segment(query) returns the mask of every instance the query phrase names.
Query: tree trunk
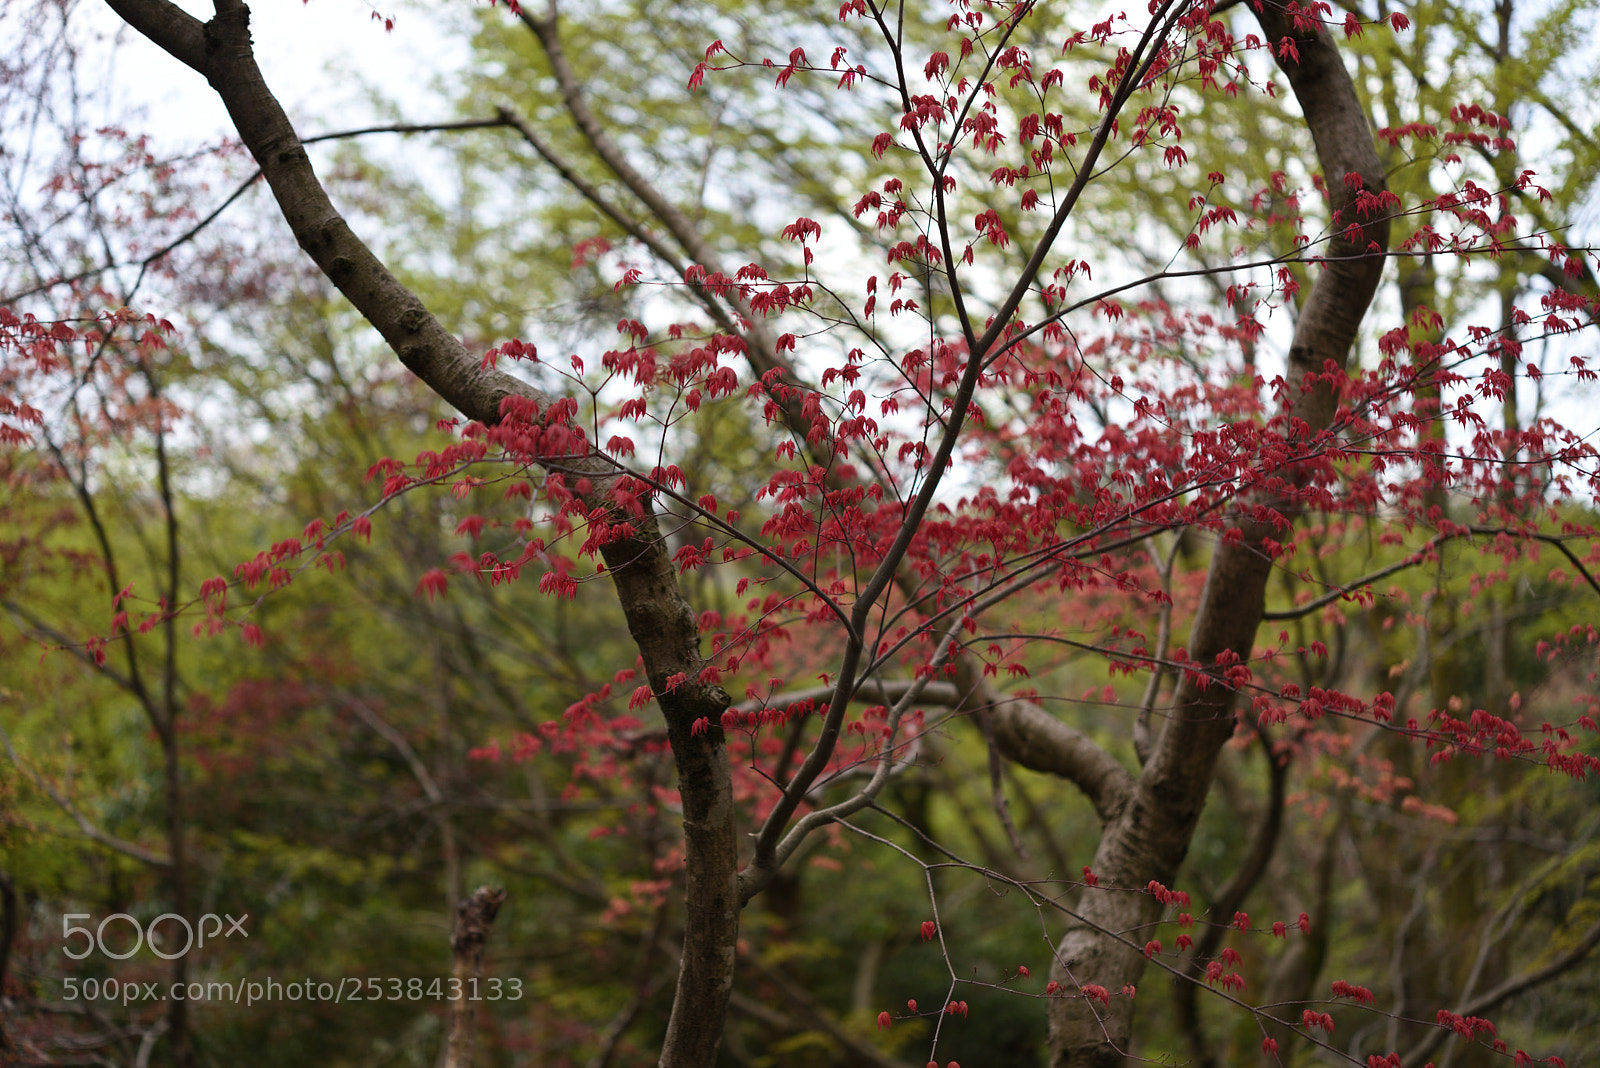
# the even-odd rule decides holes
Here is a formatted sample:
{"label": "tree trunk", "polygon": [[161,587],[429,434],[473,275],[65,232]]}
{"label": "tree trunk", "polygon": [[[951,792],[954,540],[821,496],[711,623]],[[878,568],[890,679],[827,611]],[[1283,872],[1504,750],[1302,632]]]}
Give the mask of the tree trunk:
{"label": "tree trunk", "polygon": [[[648,499],[613,520],[633,527],[632,535],[615,537],[601,551],[666,724],[679,773],[685,833],[685,938],[680,981],[660,1063],[666,1068],[708,1068],[714,1062],[732,985],[738,924],[737,856],[730,768],[718,717],[731,703],[720,687],[698,681],[703,666],[696,617],[678,585],[678,574]],[[516,397],[547,414],[556,400],[515,378],[481,364],[356,236],[327,196],[294,128],[265,81],[252,52],[248,9],[241,0],[216,0],[216,16],[204,24],[167,0],[106,0],[119,16],[171,55],[206,77],[225,105],[241,139],[255,159],[296,239],[322,272],[375,327],[408,370],[469,419],[491,426],[503,420],[502,402]],[[534,458],[575,485],[587,484],[585,510],[619,513],[616,468],[591,451],[574,455],[566,451]],[[693,725],[704,718],[710,727],[696,734]]]}
{"label": "tree trunk", "polygon": [[[1134,1000],[1118,992],[1137,983],[1145,968],[1140,927],[1159,919],[1164,908],[1152,895],[1105,888],[1142,888],[1152,880],[1170,885],[1183,861],[1208,793],[1218,753],[1234,732],[1234,689],[1223,681],[1218,657],[1249,660],[1264,608],[1266,583],[1275,562],[1265,540],[1282,538],[1282,531],[1260,519],[1242,516],[1215,549],[1187,647],[1192,669],[1178,681],[1171,715],[1125,806],[1107,821],[1093,864],[1101,889],[1086,891],[1078,914],[1060,941],[1052,976],[1072,994],[1087,983],[1103,987],[1112,995],[1107,1006],[1089,997],[1065,997],[1052,1002],[1049,1033],[1053,1068],[1102,1068],[1122,1064],[1131,1046]],[[1357,190],[1377,193],[1386,187],[1367,118],[1331,38],[1320,26],[1299,29],[1280,8],[1262,5],[1256,13],[1310,127],[1333,210],[1340,215],[1334,230],[1359,222],[1363,229],[1335,238],[1297,322],[1289,356],[1283,413],[1303,422],[1298,438],[1312,437],[1331,426],[1338,399],[1334,385],[1318,378],[1329,363],[1342,370],[1379,280],[1388,238],[1387,219],[1361,219],[1353,207]],[[1291,520],[1298,509],[1293,499],[1252,500]],[[1298,60],[1283,44],[1292,40]]]}

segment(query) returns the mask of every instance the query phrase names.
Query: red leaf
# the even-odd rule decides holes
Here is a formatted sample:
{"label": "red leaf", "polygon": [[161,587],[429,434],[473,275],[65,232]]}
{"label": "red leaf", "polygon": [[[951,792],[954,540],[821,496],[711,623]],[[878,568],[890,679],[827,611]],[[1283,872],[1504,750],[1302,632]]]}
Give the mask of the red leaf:
{"label": "red leaf", "polygon": [[441,569],[435,568],[425,573],[418,582],[416,593],[419,597],[425,594],[430,602],[434,601],[437,596],[441,596],[446,593],[448,585],[448,578]]}

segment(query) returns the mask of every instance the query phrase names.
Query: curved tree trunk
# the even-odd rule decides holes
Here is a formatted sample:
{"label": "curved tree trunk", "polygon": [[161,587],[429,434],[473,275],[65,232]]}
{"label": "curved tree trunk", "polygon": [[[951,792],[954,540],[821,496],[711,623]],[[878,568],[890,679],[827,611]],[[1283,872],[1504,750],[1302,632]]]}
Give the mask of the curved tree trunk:
{"label": "curved tree trunk", "polygon": [[[633,528],[631,536],[614,538],[600,550],[664,718],[679,773],[685,833],[685,935],[681,975],[660,1063],[667,1068],[705,1068],[715,1061],[732,984],[738,926],[737,853],[731,776],[723,734],[715,719],[731,702],[719,686],[698,681],[703,666],[695,614],[686,600],[654,511],[646,500],[636,512],[617,516]],[[205,77],[224,103],[244,145],[250,150],[299,244],[340,292],[369,320],[408,369],[466,417],[490,426],[501,421],[503,402],[514,397],[546,414],[556,401],[520,380],[482,365],[353,232],[327,195],[291,123],[263,77],[252,51],[248,7],[240,0],[215,0],[216,16],[204,24],[168,0],[106,0],[113,11],[158,46]],[[576,484],[587,483],[584,501],[590,510],[620,508],[611,491],[618,477],[615,467],[591,452],[584,454],[557,453],[537,459]],[[692,726],[704,718],[710,727],[696,734]]]}
{"label": "curved tree trunk", "polygon": [[[1218,542],[1188,644],[1189,660],[1199,666],[1178,682],[1171,715],[1126,804],[1107,819],[1093,865],[1101,887],[1141,888],[1153,880],[1171,884],[1185,856],[1208,793],[1218,753],[1234,732],[1234,691],[1210,670],[1220,657],[1250,658],[1274,559],[1263,543],[1283,532],[1258,520],[1243,517],[1234,524],[1237,535]],[[1386,188],[1367,118],[1331,38],[1322,27],[1297,28],[1281,8],[1260,5],[1256,14],[1292,87],[1313,137],[1334,211],[1342,211],[1341,224],[1363,223],[1362,232],[1334,239],[1297,322],[1290,352],[1283,413],[1303,421],[1302,435],[1312,436],[1330,427],[1338,400],[1334,387],[1310,376],[1323,374],[1328,361],[1342,370],[1380,279],[1388,237],[1388,221],[1357,219],[1352,206],[1357,190],[1376,192]],[[1084,983],[1105,987],[1112,995],[1108,1005],[1087,997],[1065,997],[1052,1003],[1049,1034],[1053,1068],[1102,1068],[1123,1063],[1131,1042],[1134,1000],[1118,993],[1126,985],[1136,985],[1144,971],[1140,926],[1157,920],[1164,908],[1151,894],[1086,891],[1079,910],[1082,920],[1071,925],[1059,943],[1053,977],[1071,993]],[[1292,520],[1296,508],[1292,500],[1255,501]],[[1290,39],[1299,59],[1283,43]]]}

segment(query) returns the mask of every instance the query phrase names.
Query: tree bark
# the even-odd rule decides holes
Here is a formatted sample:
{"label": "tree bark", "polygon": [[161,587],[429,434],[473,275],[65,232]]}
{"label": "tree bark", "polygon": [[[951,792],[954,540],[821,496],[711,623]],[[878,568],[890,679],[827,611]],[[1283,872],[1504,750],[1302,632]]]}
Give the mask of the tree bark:
{"label": "tree bark", "polygon": [[[1188,655],[1196,667],[1179,678],[1171,714],[1126,804],[1105,826],[1093,866],[1102,889],[1088,892],[1059,944],[1053,976],[1070,991],[1092,982],[1114,994],[1107,1006],[1087,997],[1065,997],[1052,1002],[1049,1035],[1053,1068],[1105,1068],[1122,1064],[1131,1046],[1134,999],[1115,995],[1126,985],[1135,985],[1145,969],[1136,928],[1159,919],[1164,907],[1150,894],[1132,892],[1154,880],[1170,885],[1185,856],[1210,787],[1218,753],[1234,732],[1234,691],[1215,668],[1219,657],[1249,659],[1264,608],[1266,583],[1274,562],[1265,540],[1283,537],[1278,528],[1253,516],[1253,508],[1235,522],[1215,550],[1189,640]],[[1299,29],[1279,6],[1252,4],[1311,130],[1337,225],[1361,224],[1358,232],[1336,236],[1297,321],[1289,355],[1282,413],[1303,441],[1330,427],[1337,407],[1337,389],[1321,376],[1329,363],[1342,370],[1382,273],[1389,228],[1386,219],[1361,219],[1353,208],[1358,189],[1374,193],[1386,188],[1367,118],[1330,36],[1320,25]],[[1252,500],[1291,521],[1298,508],[1292,498]]]}
{"label": "tree bark", "polygon": [[[705,1068],[714,1062],[732,983],[738,926],[737,851],[730,769],[718,717],[731,703],[720,687],[697,681],[702,668],[696,615],[679,588],[676,570],[648,500],[626,518],[636,533],[607,543],[601,551],[666,724],[680,778],[685,836],[685,939],[680,980],[660,1064],[668,1068]],[[516,378],[482,365],[356,236],[328,198],[287,115],[266,84],[252,52],[248,9],[242,0],[216,0],[216,17],[204,24],[167,0],[107,0],[110,8],[151,41],[207,78],[222,100],[244,144],[251,151],[298,242],[340,292],[369,320],[408,369],[466,417],[489,426],[500,422],[502,401],[514,396],[530,400],[547,413],[555,399]],[[549,467],[592,487],[583,498],[590,509],[618,507],[609,492],[619,478],[616,468],[591,450],[588,454],[541,457]],[[693,723],[708,718],[710,728],[695,735]]]}
{"label": "tree bark", "polygon": [[[10,1009],[9,1000],[5,995],[6,979],[9,968],[11,950],[17,933],[17,899],[13,882],[7,872],[0,870],[0,1008]],[[4,1025],[7,1014],[0,1014],[0,1064],[10,1063],[16,1056],[14,1045]]]}
{"label": "tree bark", "polygon": [[506,896],[504,889],[483,886],[459,901],[451,941],[453,961],[452,976],[459,994],[450,1004],[450,1019],[443,1068],[470,1068],[474,1054],[477,1026],[478,989],[482,978],[484,950],[488,933]]}

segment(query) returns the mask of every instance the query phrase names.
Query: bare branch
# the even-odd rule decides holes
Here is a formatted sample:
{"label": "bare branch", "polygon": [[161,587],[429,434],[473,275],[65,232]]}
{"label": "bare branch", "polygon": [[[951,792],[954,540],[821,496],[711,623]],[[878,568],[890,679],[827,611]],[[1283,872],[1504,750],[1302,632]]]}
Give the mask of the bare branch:
{"label": "bare branch", "polygon": [[520,10],[519,18],[534,34],[546,54],[568,113],[597,156],[662,223],[694,261],[705,266],[715,265],[716,257],[689,219],[637,171],[611,139],[588,105],[578,79],[567,58],[561,41],[556,4],[551,1],[547,18],[534,18],[525,7]]}
{"label": "bare branch", "polygon": [[[1572,947],[1544,965],[1507,980],[1499,986],[1460,1006],[1457,1015],[1471,1016],[1482,1014],[1511,998],[1557,977],[1581,963],[1600,943],[1600,921],[1596,921],[1583,933]],[[1428,1057],[1446,1039],[1454,1035],[1454,1031],[1441,1027],[1432,1031],[1416,1046],[1405,1054],[1403,1063],[1414,1063]]]}
{"label": "bare branch", "polygon": [[77,641],[40,619],[24,605],[9,599],[0,600],[0,605],[31,629],[33,634],[28,636],[34,640],[47,639],[59,648],[68,652],[133,696],[137,698],[138,691],[131,677],[104,663],[99,662],[85,647],[83,642]]}
{"label": "bare branch", "polygon": [[[836,687],[822,736],[803,765],[786,786],[778,807],[763,825],[755,856],[739,877],[741,903],[746,903],[761,891],[812,831],[848,816],[872,804],[898,766],[908,758],[899,748],[898,733],[905,712],[916,703],[932,677],[949,660],[951,642],[959,625],[959,619],[949,626],[939,643],[940,653],[923,673],[906,688],[887,715],[879,754],[870,781],[856,794],[842,802],[812,811],[802,818],[778,841],[776,837],[787,823],[788,815],[777,812],[787,802],[791,813],[808,794],[831,753],[831,744],[827,744],[830,725],[836,738],[843,708],[850,702],[843,686],[849,675],[843,673]],[[775,839],[768,852],[761,847],[770,838]]]}
{"label": "bare branch", "polygon": [[444,802],[444,795],[426,766],[404,736],[361,700],[347,696],[342,702],[375,732],[387,741],[403,758],[431,803],[438,806]]}
{"label": "bare branch", "polygon": [[652,976],[657,952],[657,945],[662,939],[668,912],[668,903],[664,901],[654,909],[649,927],[640,943],[633,976],[633,988],[628,999],[613,1017],[602,1033],[598,1050],[588,1062],[586,1068],[609,1068],[624,1034],[639,1012],[670,978],[670,971],[661,971]]}
{"label": "bare branch", "polygon": [[[144,257],[133,260],[107,262],[69,276],[55,278],[25,290],[0,296],[0,305],[6,305],[61,286],[70,286],[113,270],[132,267],[147,269],[193,240],[242,197],[263,174],[258,167],[235,188],[233,192],[211,211],[171,241]],[[321,134],[302,139],[303,145],[381,133],[397,133],[406,134],[502,127],[508,123],[499,118],[423,124],[387,124]]]}
{"label": "bare branch", "polygon": [[763,980],[772,983],[790,1005],[797,1009],[807,1025],[829,1036],[838,1046],[855,1058],[880,1068],[911,1068],[908,1064],[887,1055],[870,1043],[860,1041],[843,1028],[829,1011],[815,1000],[806,989],[788,977],[782,968],[770,967],[753,955],[746,960],[761,976]]}
{"label": "bare branch", "polygon": [[[44,776],[36,772],[22,761],[5,729],[0,726],[0,740],[14,766],[38,789],[45,794],[65,813],[73,819],[85,837],[109,849],[155,867],[169,869],[172,865],[168,857],[106,833],[93,824],[83,813]],[[0,693],[0,698],[8,696]]]}
{"label": "bare branch", "polygon": [[1155,703],[1159,695],[1163,680],[1170,672],[1159,663],[1167,658],[1170,643],[1172,615],[1171,580],[1177,555],[1183,543],[1183,536],[1181,532],[1173,539],[1173,544],[1164,558],[1158,558],[1161,589],[1165,597],[1161,605],[1158,622],[1158,632],[1152,660],[1157,665],[1153,668],[1132,729],[1132,740],[1136,756],[1141,767],[1148,762],[1153,741],[1151,733],[1151,720]]}
{"label": "bare branch", "polygon": [[1178,1025],[1185,1035],[1198,1068],[1217,1068],[1216,1056],[1203,1031],[1196,1002],[1202,967],[1215,956],[1233,915],[1239,909],[1264,874],[1275,851],[1283,820],[1288,760],[1275,752],[1271,739],[1263,730],[1259,735],[1262,750],[1268,763],[1269,787],[1267,799],[1248,854],[1225,885],[1214,895],[1210,908],[1212,922],[1204,927],[1188,958],[1189,975],[1175,982],[1173,988],[1174,1007]]}
{"label": "bare branch", "polygon": [[554,150],[522,115],[507,105],[502,105],[498,112],[504,121],[515,128],[534,151],[552,167],[570,185],[603,214],[619,227],[637,240],[680,275],[685,271],[680,257],[653,235],[638,221],[606,197],[594,184],[583,177]]}

